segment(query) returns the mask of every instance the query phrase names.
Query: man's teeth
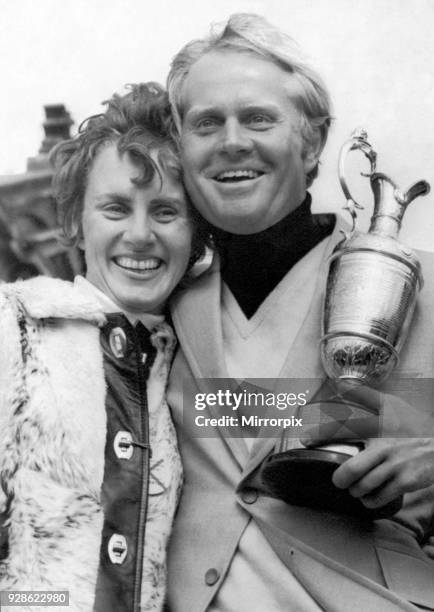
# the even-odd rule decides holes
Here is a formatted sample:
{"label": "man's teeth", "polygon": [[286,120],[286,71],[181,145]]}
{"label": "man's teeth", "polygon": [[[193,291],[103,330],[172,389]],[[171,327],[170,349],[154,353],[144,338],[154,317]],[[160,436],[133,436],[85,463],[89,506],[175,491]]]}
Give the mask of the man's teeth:
{"label": "man's teeth", "polygon": [[123,268],[143,271],[146,270],[152,270],[157,269],[160,265],[160,260],[156,258],[139,259],[135,259],[123,256],[124,257],[117,257],[115,260],[118,265]]}
{"label": "man's teeth", "polygon": [[255,179],[259,177],[262,173],[255,170],[232,170],[230,171],[225,171],[219,174],[215,178],[219,181],[242,180],[249,179]]}

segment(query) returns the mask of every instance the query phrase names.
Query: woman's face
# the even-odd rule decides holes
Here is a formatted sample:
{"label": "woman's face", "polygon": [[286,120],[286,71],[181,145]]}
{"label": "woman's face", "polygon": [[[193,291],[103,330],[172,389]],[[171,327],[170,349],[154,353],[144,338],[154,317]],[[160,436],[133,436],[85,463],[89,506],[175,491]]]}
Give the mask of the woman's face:
{"label": "woman's face", "polygon": [[116,303],[121,310],[134,314],[144,313],[161,313],[166,301],[186,271],[191,251],[192,228],[184,190],[181,182],[163,170],[157,161],[157,151],[150,154],[161,173],[162,183],[157,173],[147,185],[137,185],[132,181],[140,175],[140,170],[128,153],[120,155],[115,144],[108,144],[97,154],[90,172],[84,198],[82,225],[83,238],[80,245],[84,250],[87,269],[86,278]]}

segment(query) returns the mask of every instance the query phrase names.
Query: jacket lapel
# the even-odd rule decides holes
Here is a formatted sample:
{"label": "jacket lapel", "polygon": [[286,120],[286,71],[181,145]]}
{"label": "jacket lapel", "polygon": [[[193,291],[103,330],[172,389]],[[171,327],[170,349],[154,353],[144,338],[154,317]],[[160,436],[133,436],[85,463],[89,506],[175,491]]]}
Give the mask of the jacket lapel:
{"label": "jacket lapel", "polygon": [[172,317],[180,344],[195,378],[228,378],[224,359],[220,309],[220,299],[221,291],[218,264],[215,258],[211,267],[186,290],[179,293],[172,301]]}
{"label": "jacket lapel", "polygon": [[[205,393],[214,391],[219,384],[215,379],[224,379],[221,386],[226,388],[230,385],[232,391],[236,391],[237,387],[236,381],[229,379],[224,357],[221,318],[221,281],[218,257],[214,257],[211,268],[195,281],[191,287],[176,296],[172,303],[172,317],[178,338],[197,385],[201,391]],[[235,438],[231,432],[225,427],[220,427],[216,429],[242,468],[245,464],[248,454],[247,447],[242,437]],[[219,418],[222,414],[218,407],[209,406],[207,409],[213,417]]]}

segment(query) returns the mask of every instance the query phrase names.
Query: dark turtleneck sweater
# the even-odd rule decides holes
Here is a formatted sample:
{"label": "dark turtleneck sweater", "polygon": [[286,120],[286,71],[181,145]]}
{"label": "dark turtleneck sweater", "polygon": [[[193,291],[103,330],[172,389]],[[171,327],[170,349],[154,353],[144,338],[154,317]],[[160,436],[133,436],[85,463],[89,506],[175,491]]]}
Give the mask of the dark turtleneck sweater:
{"label": "dark turtleneck sweater", "polygon": [[221,272],[223,281],[227,284],[247,318],[251,318],[260,305],[295,264],[321,241],[333,231],[335,216],[331,214],[312,215],[311,210],[311,196],[308,194],[300,206],[274,225],[258,233],[246,235],[235,235],[213,227],[214,242],[221,259]]}

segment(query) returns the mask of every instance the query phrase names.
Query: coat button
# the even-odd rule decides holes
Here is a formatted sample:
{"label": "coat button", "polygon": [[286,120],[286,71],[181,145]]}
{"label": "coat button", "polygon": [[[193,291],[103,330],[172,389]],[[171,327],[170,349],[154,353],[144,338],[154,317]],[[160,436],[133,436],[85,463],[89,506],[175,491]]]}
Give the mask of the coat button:
{"label": "coat button", "polygon": [[256,502],[258,498],[258,494],[257,490],[253,489],[245,489],[241,494],[241,499],[247,504],[252,504]]}
{"label": "coat button", "polygon": [[116,327],[111,330],[109,337],[109,342],[110,348],[113,354],[117,358],[121,358],[125,357],[127,350],[127,339],[126,335],[124,331],[121,327]]}
{"label": "coat button", "polygon": [[115,453],[118,458],[127,460],[131,459],[134,450],[133,443],[132,445],[133,439],[131,433],[126,431],[118,431],[114,439],[113,444]]}
{"label": "coat button", "polygon": [[214,568],[209,568],[205,574],[205,583],[209,586],[213,586],[218,581],[220,577],[220,573]]}
{"label": "coat button", "polygon": [[114,564],[122,564],[126,558],[128,549],[126,538],[122,535],[118,534],[113,534],[109,540],[108,545],[108,553],[110,560]]}

